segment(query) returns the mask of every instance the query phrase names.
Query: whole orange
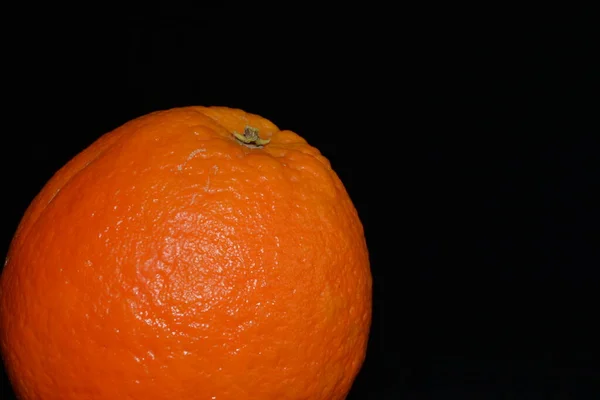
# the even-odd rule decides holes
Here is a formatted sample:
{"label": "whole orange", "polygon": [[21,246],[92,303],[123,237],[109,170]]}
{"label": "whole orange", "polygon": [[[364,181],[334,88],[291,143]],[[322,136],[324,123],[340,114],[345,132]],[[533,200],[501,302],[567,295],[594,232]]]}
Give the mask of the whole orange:
{"label": "whole orange", "polygon": [[23,400],[120,399],[237,399],[344,399],[363,363],[371,319],[372,283],[364,231],[352,201],[327,159],[296,133],[280,129],[262,117],[229,107],[195,107],[174,108],[141,116],[104,135],[70,161],[52,177],[26,211],[12,240],[0,282],[1,351],[16,394]]}

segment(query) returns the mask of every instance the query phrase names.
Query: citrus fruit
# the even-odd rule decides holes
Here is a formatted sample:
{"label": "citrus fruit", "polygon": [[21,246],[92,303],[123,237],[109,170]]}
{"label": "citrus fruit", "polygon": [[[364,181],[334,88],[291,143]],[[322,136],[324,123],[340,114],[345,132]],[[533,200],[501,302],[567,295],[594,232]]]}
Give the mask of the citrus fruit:
{"label": "citrus fruit", "polygon": [[262,117],[235,108],[190,106],[159,111],[134,119],[104,135],[72,159],[51,178],[28,207],[14,235],[0,280],[0,345],[6,369],[17,395],[23,400],[140,399],[239,399],[344,399],[364,361],[371,318],[371,278],[367,246],[359,216],[343,184],[322,154],[296,133],[280,129]]}

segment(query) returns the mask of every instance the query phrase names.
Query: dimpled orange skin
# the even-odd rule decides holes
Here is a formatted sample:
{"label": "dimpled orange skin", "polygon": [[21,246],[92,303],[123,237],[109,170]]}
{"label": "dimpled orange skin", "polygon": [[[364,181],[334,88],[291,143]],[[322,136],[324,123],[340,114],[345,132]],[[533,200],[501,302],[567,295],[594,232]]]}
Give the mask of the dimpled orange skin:
{"label": "dimpled orange skin", "polygon": [[[352,202],[327,160],[296,133],[281,130],[262,117],[226,107],[183,107],[149,114],[131,121],[98,139],[55,174],[28,208],[14,236],[0,282],[1,351],[15,391],[22,400],[121,399],[237,399],[344,399],[364,360],[371,317],[371,276],[363,228]],[[246,125],[259,129],[259,137],[272,140],[262,148],[249,148],[231,134],[244,132]]]}

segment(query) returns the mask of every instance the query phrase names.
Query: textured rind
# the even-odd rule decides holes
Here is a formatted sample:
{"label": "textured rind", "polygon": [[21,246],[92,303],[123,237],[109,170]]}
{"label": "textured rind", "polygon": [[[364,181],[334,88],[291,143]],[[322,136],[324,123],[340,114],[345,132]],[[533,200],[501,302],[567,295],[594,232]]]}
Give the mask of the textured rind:
{"label": "textured rind", "polygon": [[[344,399],[364,359],[371,316],[371,279],[367,249],[359,217],[343,186],[325,158],[296,133],[282,130],[259,116],[223,107],[186,107],[153,113],[132,121],[99,139],[55,174],[27,210],[14,236],[0,282],[0,344],[12,385],[22,400],[39,399]],[[258,128],[271,142],[262,149],[250,149],[236,141],[231,132],[242,132],[247,124]]]}

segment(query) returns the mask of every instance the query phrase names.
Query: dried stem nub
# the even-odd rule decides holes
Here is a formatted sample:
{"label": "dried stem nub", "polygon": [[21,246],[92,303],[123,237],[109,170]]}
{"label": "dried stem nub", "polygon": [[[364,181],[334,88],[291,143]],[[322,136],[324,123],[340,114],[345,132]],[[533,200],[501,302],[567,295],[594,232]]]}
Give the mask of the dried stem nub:
{"label": "dried stem nub", "polygon": [[270,142],[270,139],[261,139],[258,134],[260,129],[249,126],[246,126],[243,135],[237,132],[233,132],[234,137],[240,142],[245,145],[252,148],[261,148]]}

